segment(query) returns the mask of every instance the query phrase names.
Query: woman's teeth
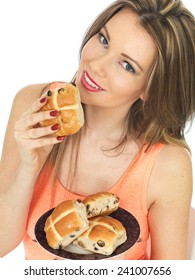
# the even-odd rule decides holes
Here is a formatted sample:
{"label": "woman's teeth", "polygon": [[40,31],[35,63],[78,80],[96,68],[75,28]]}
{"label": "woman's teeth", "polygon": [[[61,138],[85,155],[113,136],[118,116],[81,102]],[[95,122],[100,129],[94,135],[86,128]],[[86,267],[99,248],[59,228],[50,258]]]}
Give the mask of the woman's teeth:
{"label": "woman's teeth", "polygon": [[96,85],[87,77],[86,73],[84,73],[84,77],[87,83],[94,88],[98,90],[101,90],[101,88]]}

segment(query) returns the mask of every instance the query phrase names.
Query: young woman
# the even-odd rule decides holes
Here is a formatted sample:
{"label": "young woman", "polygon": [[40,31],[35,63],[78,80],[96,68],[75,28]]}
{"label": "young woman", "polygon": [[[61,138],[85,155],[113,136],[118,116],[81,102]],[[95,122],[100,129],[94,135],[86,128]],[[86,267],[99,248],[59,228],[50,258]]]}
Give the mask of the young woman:
{"label": "young woman", "polygon": [[192,190],[192,167],[189,148],[184,137],[184,130],[187,124],[193,120],[195,109],[194,90],[195,86],[194,17],[183,5],[180,0],[152,0],[120,0],[115,2],[104,11],[99,16],[88,30],[81,46],[80,61],[74,81],[79,89],[85,116],[85,124],[79,132],[71,136],[57,138],[51,135],[56,127],[39,127],[38,125],[42,120],[55,118],[57,113],[52,111],[40,112],[41,107],[48,102],[40,96],[49,85],[43,84],[33,85],[23,88],[15,97],[5,137],[1,163],[0,222],[1,226],[0,237],[0,255],[3,256],[12,250],[23,240],[25,249],[26,259],[50,259],[55,258],[46,252],[37,244],[34,234],[34,226],[38,218],[49,209],[67,199],[82,199],[86,196],[102,191],[116,193],[121,199],[120,205],[134,215],[140,224],[140,239],[126,254],[126,259],[186,259],[187,232]]}

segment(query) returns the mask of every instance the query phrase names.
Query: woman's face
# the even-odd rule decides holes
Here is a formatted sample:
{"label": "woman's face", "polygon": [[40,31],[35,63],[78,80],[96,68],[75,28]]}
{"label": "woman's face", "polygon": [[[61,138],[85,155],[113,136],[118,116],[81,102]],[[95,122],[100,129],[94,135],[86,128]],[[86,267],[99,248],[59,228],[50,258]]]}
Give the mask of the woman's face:
{"label": "woman's face", "polygon": [[85,46],[82,51],[80,63],[76,80],[76,83],[79,89],[81,96],[82,103],[105,107],[110,107],[127,106],[128,108],[139,98],[144,98],[144,93],[146,88],[149,75],[156,57],[156,47],[154,41],[139,23],[139,17],[128,9],[124,9],[111,18],[100,31],[100,32],[92,37]]}

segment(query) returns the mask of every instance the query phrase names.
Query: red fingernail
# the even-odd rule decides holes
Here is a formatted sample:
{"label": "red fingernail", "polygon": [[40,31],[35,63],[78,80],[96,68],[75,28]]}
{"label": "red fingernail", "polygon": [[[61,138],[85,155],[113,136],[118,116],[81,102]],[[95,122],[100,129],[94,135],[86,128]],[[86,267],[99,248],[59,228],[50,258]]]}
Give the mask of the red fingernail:
{"label": "red fingernail", "polygon": [[50,111],[50,116],[58,116],[59,112],[56,110],[51,112]]}
{"label": "red fingernail", "polygon": [[51,129],[52,130],[54,131],[59,129],[60,127],[60,125],[58,124],[56,124],[52,126]]}
{"label": "red fingernail", "polygon": [[41,103],[43,103],[48,99],[45,97],[41,99],[40,102]]}
{"label": "red fingernail", "polygon": [[57,140],[60,141],[64,140],[65,136],[59,136],[58,135]]}

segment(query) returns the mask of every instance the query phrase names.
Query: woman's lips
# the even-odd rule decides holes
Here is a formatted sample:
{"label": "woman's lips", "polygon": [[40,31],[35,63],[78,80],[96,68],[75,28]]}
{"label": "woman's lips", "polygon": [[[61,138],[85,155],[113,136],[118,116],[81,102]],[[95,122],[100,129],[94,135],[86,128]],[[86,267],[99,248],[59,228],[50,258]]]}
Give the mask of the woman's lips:
{"label": "woman's lips", "polygon": [[99,86],[89,75],[88,72],[84,71],[82,74],[81,79],[81,83],[86,90],[93,92],[97,92],[104,91],[104,89]]}

